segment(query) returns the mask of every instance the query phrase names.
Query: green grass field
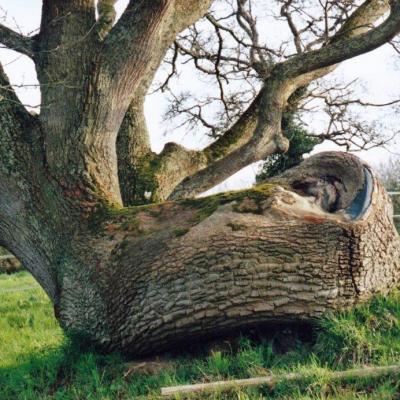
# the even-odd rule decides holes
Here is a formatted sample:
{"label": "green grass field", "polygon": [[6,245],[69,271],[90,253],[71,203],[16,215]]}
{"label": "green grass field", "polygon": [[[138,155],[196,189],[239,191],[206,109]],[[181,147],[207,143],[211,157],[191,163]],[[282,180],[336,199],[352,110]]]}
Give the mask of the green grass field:
{"label": "green grass field", "polygon": [[82,345],[65,338],[54,317],[51,305],[43,292],[25,271],[14,275],[0,275],[0,400],[29,399],[110,399],[158,399],[161,386],[234,378],[241,378],[263,375],[271,371],[277,374],[290,371],[303,371],[308,374],[314,372],[315,376],[296,383],[281,383],[272,391],[265,388],[259,388],[222,394],[202,395],[202,399],[346,399],[400,399],[400,387],[399,378],[392,377],[335,384],[326,379],[326,370],[340,370],[365,365],[386,365],[400,362],[400,292],[396,291],[386,298],[378,297],[370,303],[351,312],[333,316],[322,321],[312,332],[313,340],[301,340],[305,332],[286,331],[282,334],[276,333],[263,341],[241,338],[227,345],[214,345],[201,352],[183,357],[170,358],[164,369],[154,374],[134,372],[131,364],[118,355],[99,355]]}

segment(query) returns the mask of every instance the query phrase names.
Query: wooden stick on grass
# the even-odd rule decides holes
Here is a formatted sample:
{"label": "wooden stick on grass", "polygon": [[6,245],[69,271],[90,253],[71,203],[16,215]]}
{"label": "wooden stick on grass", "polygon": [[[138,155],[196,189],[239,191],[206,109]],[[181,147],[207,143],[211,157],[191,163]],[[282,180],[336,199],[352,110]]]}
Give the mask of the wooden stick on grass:
{"label": "wooden stick on grass", "polygon": [[[161,396],[173,396],[179,394],[187,394],[203,392],[218,391],[226,391],[235,388],[241,388],[253,386],[265,385],[272,388],[279,382],[286,381],[296,381],[310,376],[309,374],[299,373],[290,373],[277,376],[271,375],[269,376],[235,380],[223,381],[171,387],[165,387],[161,389]],[[374,367],[367,367],[343,371],[327,372],[325,376],[332,381],[340,381],[363,378],[374,378],[392,374],[400,374],[400,365],[390,365],[392,366]]]}

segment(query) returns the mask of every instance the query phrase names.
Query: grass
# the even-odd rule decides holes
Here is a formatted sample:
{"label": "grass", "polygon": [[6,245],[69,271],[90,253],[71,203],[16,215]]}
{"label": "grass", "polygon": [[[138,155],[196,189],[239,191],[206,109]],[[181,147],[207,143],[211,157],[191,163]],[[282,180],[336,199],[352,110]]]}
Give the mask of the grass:
{"label": "grass", "polygon": [[[191,355],[171,359],[164,369],[155,374],[131,372],[131,365],[118,354],[100,355],[76,341],[73,342],[64,336],[53,316],[52,307],[43,292],[25,271],[14,275],[0,275],[0,400],[73,399],[92,400],[159,399],[160,387],[192,382],[207,381],[229,378],[242,378],[265,374],[271,371],[278,373],[293,371],[315,372],[316,377],[296,383],[281,383],[272,392],[263,387],[224,394],[203,395],[201,399],[234,399],[239,400],[262,399],[336,399],[400,399],[400,384],[396,378],[385,378],[337,384],[330,383],[324,376],[326,371],[352,368],[362,365],[383,365],[400,362],[400,291],[395,291],[386,298],[380,296],[353,311],[335,315],[325,319],[311,332],[297,331],[288,328],[277,332],[262,340],[251,339],[243,337],[228,344],[215,345]],[[9,290],[30,286],[35,289],[14,292]],[[304,336],[311,336],[312,340],[304,340]]]}

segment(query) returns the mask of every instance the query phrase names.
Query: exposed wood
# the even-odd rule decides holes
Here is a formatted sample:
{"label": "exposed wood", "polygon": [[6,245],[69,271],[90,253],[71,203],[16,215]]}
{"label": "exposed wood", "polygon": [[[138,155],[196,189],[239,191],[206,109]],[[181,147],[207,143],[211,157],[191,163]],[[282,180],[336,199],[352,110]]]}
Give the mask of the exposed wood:
{"label": "exposed wood", "polygon": [[[189,385],[170,387],[165,387],[161,389],[161,396],[170,397],[178,395],[185,395],[208,392],[221,392],[230,390],[264,385],[271,389],[281,382],[289,382],[298,381],[304,379],[308,379],[317,375],[314,371],[310,373],[291,373],[273,376],[275,375],[254,378],[223,381]],[[389,365],[391,366],[373,367],[367,367],[343,371],[333,371],[323,372],[324,379],[330,382],[362,379],[369,378],[377,378],[389,375],[396,376],[400,374],[400,365]]]}

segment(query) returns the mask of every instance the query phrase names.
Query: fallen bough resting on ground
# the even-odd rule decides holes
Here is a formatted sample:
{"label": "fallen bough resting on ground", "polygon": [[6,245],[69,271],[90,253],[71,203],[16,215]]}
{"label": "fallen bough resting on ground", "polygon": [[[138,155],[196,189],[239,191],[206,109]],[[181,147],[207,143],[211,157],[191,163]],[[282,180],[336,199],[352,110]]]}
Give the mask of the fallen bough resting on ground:
{"label": "fallen bough resting on ground", "polygon": [[400,276],[399,237],[392,221],[392,208],[389,196],[368,167],[355,156],[343,153],[320,153],[274,179],[251,189],[195,199],[186,199],[137,207],[104,209],[93,216],[87,229],[82,229],[60,248],[55,246],[57,259],[51,266],[57,273],[52,275],[40,274],[46,258],[32,257],[33,246],[27,247],[29,257],[22,258],[24,265],[42,285],[55,305],[56,315],[64,328],[84,336],[104,351],[117,351],[136,357],[171,349],[191,340],[199,341],[273,323],[310,321],[332,311],[346,309],[378,292],[386,292],[398,283]]}
{"label": "fallen bough resting on ground", "polygon": [[64,282],[64,297],[60,316],[65,326],[82,330],[108,350],[117,350],[136,356],[159,352],[189,340],[218,336],[255,326],[277,322],[309,321],[331,311],[346,309],[378,292],[384,292],[396,285],[400,277],[399,237],[393,224],[391,200],[368,166],[354,156],[343,153],[323,153],[312,157],[275,179],[252,189],[207,197],[126,209],[107,217],[91,247],[99,249],[106,242],[104,259],[109,267],[99,267],[96,273],[102,276],[103,286],[100,299],[106,304],[106,318],[88,314],[90,307],[80,308],[77,299],[88,297],[85,277]]}

